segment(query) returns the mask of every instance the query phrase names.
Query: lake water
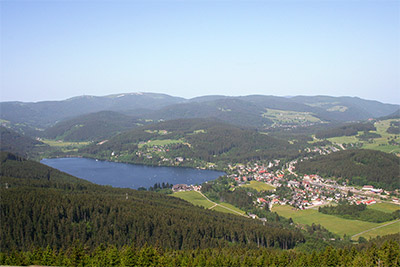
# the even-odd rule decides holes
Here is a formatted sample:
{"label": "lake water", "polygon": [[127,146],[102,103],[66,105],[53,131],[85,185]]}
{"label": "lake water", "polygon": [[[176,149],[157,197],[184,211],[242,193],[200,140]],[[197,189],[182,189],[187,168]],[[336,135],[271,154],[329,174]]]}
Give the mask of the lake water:
{"label": "lake water", "polygon": [[166,167],[158,167],[101,161],[97,161],[93,159],[81,158],[56,158],[54,159],[42,159],[41,163],[75,176],[100,185],[110,185],[114,187],[129,188],[137,189],[140,187],[148,188],[156,183],[185,184],[200,184],[206,181],[213,180],[226,173],[217,171],[207,170],[200,170],[188,168]]}

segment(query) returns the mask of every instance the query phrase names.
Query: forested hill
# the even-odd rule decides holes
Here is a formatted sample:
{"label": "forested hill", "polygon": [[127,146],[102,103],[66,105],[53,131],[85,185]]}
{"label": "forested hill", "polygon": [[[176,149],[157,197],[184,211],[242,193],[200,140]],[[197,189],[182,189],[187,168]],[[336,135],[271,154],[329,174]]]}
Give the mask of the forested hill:
{"label": "forested hill", "polygon": [[356,123],[351,123],[332,128],[317,131],[315,136],[320,139],[327,138],[343,136],[346,136],[357,135],[359,131],[366,131],[364,132],[372,131],[376,130],[376,129],[373,122],[358,122]]}
{"label": "forested hill", "polygon": [[39,145],[43,148],[49,147],[41,142],[15,132],[11,130],[4,127],[0,126],[0,151],[7,151],[12,152],[18,155],[26,157],[28,154],[33,155],[40,150]]}
{"label": "forested hill", "polygon": [[241,128],[213,120],[197,119],[181,119],[162,122],[138,128],[118,135],[103,143],[93,144],[80,150],[79,154],[105,159],[159,165],[169,165],[174,164],[177,157],[183,159],[178,163],[183,166],[199,167],[206,162],[219,163],[223,164],[228,163],[243,162],[251,160],[286,158],[292,158],[298,155],[298,145],[263,134],[251,129]]}
{"label": "forested hill", "polygon": [[343,181],[349,180],[350,184],[361,185],[372,185],[376,187],[391,190],[399,189],[400,174],[399,169],[399,157],[392,154],[382,152],[373,150],[361,149],[353,149],[334,153],[324,156],[320,156],[313,159],[307,160],[300,162],[296,165],[296,170],[301,173],[306,174],[318,174],[324,177],[334,177]]}
{"label": "forested hill", "polygon": [[[206,96],[188,99],[161,94],[149,93],[130,93],[105,96],[81,96],[61,101],[44,101],[35,103],[13,102],[0,102],[0,119],[18,132],[33,136],[37,136],[43,130],[50,127],[59,122],[83,115],[103,111],[114,111],[146,120],[152,120],[156,121],[163,120],[197,118],[217,118],[222,121],[240,126],[249,126],[260,129],[273,126],[299,126],[306,127],[324,122],[341,122],[363,120],[385,116],[398,110],[398,105],[387,104],[353,97],[308,96],[286,97],[255,95],[233,97],[223,96]],[[284,117],[290,112],[291,118]]]}
{"label": "forested hill", "polygon": [[27,250],[34,247],[68,248],[79,242],[83,244],[87,249],[92,250],[100,245],[121,247],[125,245],[132,245],[140,247],[146,244],[168,249],[188,249],[222,247],[227,247],[235,244],[249,248],[258,246],[267,247],[293,248],[296,244],[304,242],[304,235],[293,227],[276,222],[268,222],[265,226],[259,221],[238,216],[202,209],[180,199],[161,194],[129,189],[121,189],[96,185],[71,176],[36,162],[26,160],[6,152],[1,152],[0,225],[0,245],[2,252],[17,250]]}
{"label": "forested hill", "polygon": [[112,111],[102,111],[80,116],[68,120],[62,121],[45,130],[44,136],[51,139],[61,139],[65,141],[83,141],[102,140],[110,137],[120,132],[135,128],[142,124],[141,120],[136,118]]}

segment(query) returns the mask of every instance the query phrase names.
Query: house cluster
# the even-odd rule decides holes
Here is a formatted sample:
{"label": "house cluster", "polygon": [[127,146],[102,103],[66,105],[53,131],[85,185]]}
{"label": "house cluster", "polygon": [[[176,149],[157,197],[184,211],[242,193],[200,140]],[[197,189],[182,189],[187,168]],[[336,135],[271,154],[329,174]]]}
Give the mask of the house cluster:
{"label": "house cluster", "polygon": [[281,169],[273,171],[270,168],[279,166],[280,161],[274,161],[267,164],[254,164],[230,166],[231,173],[230,177],[235,179],[239,186],[253,180],[264,182],[277,188],[264,196],[256,198],[255,205],[262,207],[268,205],[270,209],[276,204],[283,205],[289,205],[299,209],[306,209],[330,203],[336,203],[342,200],[346,200],[352,203],[363,203],[369,205],[374,204],[381,196],[380,194],[384,192],[382,189],[376,189],[371,186],[365,186],[362,191],[351,187],[340,185],[335,181],[330,179],[325,179],[317,175],[305,175],[300,177],[295,171],[294,165],[298,161],[293,161],[288,163]]}
{"label": "house cluster", "polygon": [[274,172],[267,169],[279,166],[281,160],[274,160],[273,162],[269,162],[268,166],[256,164],[252,165],[246,165],[238,164],[234,166],[229,165],[230,171],[233,173],[229,176],[237,181],[239,185],[244,184],[245,182],[254,180],[257,181],[264,181],[272,185],[273,182],[282,178],[284,174],[281,172]]}
{"label": "house cluster", "polygon": [[309,147],[305,148],[305,151],[309,153],[313,153],[311,152],[317,153],[321,155],[325,155],[340,151],[341,150],[340,148],[341,148],[344,149],[342,146],[339,148],[337,147],[330,145],[328,146],[317,146],[310,148]]}
{"label": "house cluster", "polygon": [[[170,150],[169,146],[159,145],[154,145],[152,146],[143,146],[140,150],[135,153],[137,157],[144,157],[148,159],[154,159],[152,158],[159,159],[161,163],[162,162],[176,165],[180,165],[182,163],[186,160],[192,160],[190,159],[186,159],[183,157],[177,156],[179,157],[168,157],[167,154]],[[142,142],[138,144],[146,144],[151,141],[147,141],[149,142]]]}
{"label": "house cluster", "polygon": [[195,185],[179,184],[175,184],[177,185],[173,185],[172,190],[173,192],[190,191],[200,191],[201,189],[201,185]]}

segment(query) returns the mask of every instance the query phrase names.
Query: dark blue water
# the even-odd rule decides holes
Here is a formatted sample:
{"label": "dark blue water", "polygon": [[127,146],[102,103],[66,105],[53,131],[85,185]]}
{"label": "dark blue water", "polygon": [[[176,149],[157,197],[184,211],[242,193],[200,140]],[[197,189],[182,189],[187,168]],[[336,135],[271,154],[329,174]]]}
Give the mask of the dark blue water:
{"label": "dark blue water", "polygon": [[205,170],[200,170],[188,168],[162,167],[157,167],[129,164],[104,161],[97,161],[92,159],[82,158],[57,158],[55,159],[44,159],[40,162],[42,163],[72,175],[100,185],[110,185],[114,187],[131,188],[136,189],[140,187],[148,188],[156,183],[185,184],[200,184],[206,181],[213,180],[226,173],[217,171]]}

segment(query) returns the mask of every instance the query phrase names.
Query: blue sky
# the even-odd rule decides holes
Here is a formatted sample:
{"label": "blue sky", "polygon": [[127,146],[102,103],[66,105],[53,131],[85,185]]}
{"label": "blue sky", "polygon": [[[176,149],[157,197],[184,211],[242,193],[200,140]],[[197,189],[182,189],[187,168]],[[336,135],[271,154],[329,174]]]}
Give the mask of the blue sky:
{"label": "blue sky", "polygon": [[0,3],[1,11],[1,56],[0,61],[1,101],[19,100],[24,101],[59,100],[79,95],[103,95],[126,92],[156,92],[189,98],[208,94],[239,95],[257,94],[272,95],[311,95],[356,96],[388,103],[400,104],[400,1],[170,1],[2,1]]}

